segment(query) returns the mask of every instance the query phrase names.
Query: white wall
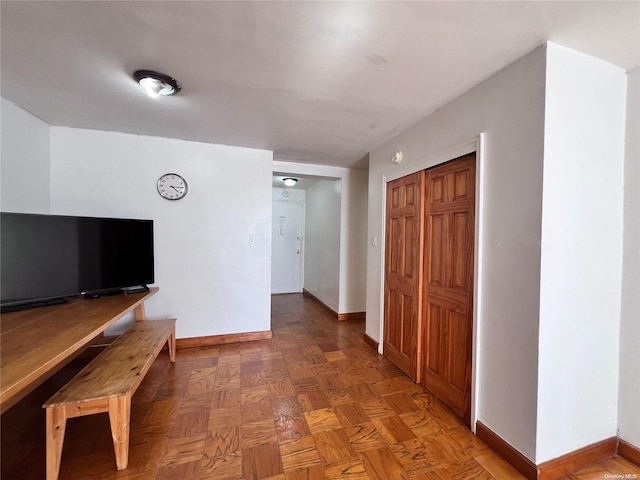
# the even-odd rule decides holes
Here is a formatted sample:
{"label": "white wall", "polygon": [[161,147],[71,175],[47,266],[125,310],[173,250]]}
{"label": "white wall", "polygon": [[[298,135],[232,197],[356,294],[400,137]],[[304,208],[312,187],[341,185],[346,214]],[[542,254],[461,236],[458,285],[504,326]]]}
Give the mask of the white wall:
{"label": "white wall", "polygon": [[348,175],[342,178],[342,201],[343,205],[341,213],[341,237],[340,260],[341,267],[340,276],[340,299],[338,313],[364,312],[366,308],[366,272],[367,250],[367,222],[368,172],[360,170],[351,170]]}
{"label": "white wall", "polygon": [[50,163],[49,159],[50,139],[49,125],[4,98],[0,98],[1,147],[0,152],[0,207],[5,211],[36,213],[49,213],[50,207]]}
{"label": "white wall", "polygon": [[[386,143],[370,154],[367,281],[367,334],[380,341],[383,250],[383,175],[392,175],[394,171],[418,165],[424,168],[435,163],[439,153],[470,140],[485,131],[483,178],[479,191],[484,203],[484,216],[478,220],[484,230],[480,242],[482,267],[480,309],[477,320],[478,330],[476,412],[478,419],[530,459],[535,459],[536,408],[538,345],[540,238],[544,115],[545,48],[538,48],[443,107],[410,129]],[[397,150],[402,150],[405,158],[399,167],[391,163],[389,158]],[[371,245],[372,237],[378,237],[378,246]]]}
{"label": "white wall", "polygon": [[622,243],[622,192],[623,184],[626,80],[623,70],[605,62],[550,43],[547,48],[547,69],[542,231],[538,391],[538,430],[536,462],[540,463],[616,435],[617,421],[618,368]]}
{"label": "white wall", "polygon": [[305,220],[304,267],[304,288],[335,311],[339,311],[340,279],[340,258],[341,180],[330,181],[322,180],[306,188]]}
{"label": "white wall", "polygon": [[627,120],[624,198],[624,240],[622,282],[622,300],[620,336],[619,437],[639,448],[640,448],[640,364],[638,358],[638,350],[640,343],[640,193],[640,68],[627,75]]}
{"label": "white wall", "polygon": [[296,188],[286,188],[272,187],[272,201],[279,201],[292,202],[305,203],[305,190]]}
{"label": "white wall", "polygon": [[[146,218],[154,219],[156,282],[161,291],[148,301],[147,312],[150,318],[174,316],[178,318],[177,333],[180,338],[269,330],[270,324],[271,195],[272,183],[272,153],[268,151],[108,132],[58,127],[51,127],[51,209],[53,213],[104,216]],[[189,184],[189,193],[183,200],[173,202],[161,198],[156,191],[156,180],[166,172],[176,172],[185,176]],[[248,245],[249,233],[256,234],[256,245]],[[233,178],[243,178],[242,189]]]}
{"label": "white wall", "polygon": [[[364,312],[366,305],[366,273],[367,269],[366,246],[367,224],[367,171],[328,166],[279,161],[274,161],[274,171],[295,175],[303,175],[341,179],[340,243],[339,290],[337,312],[343,313]],[[318,297],[324,302],[328,304],[325,299]],[[308,273],[305,269],[305,280]],[[309,227],[308,219],[305,227]]]}

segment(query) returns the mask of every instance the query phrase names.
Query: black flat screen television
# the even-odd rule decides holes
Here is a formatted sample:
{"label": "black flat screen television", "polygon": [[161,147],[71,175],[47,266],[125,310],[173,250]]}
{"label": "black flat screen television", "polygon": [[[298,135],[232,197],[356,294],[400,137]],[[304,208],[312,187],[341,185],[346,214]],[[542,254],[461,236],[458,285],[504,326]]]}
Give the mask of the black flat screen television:
{"label": "black flat screen television", "polygon": [[144,287],[154,282],[153,220],[145,220],[13,213],[1,212],[0,217],[0,286],[2,311],[27,308],[82,294],[93,296],[121,292],[130,287]]}

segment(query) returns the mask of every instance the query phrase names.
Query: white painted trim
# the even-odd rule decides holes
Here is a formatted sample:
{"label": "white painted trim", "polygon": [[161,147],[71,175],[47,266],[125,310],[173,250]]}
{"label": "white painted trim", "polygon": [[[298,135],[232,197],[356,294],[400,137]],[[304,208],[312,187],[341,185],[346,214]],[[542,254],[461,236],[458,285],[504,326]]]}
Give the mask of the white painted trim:
{"label": "white painted trim", "polygon": [[[386,201],[387,183],[393,180],[388,180],[386,175],[384,173],[381,178],[382,184],[381,190],[382,208],[382,224],[381,233],[379,241],[381,258],[380,267],[380,283],[381,287],[380,292],[380,306],[379,310],[380,314],[379,323],[379,338],[378,353],[382,355],[384,352],[384,324],[385,302],[385,283],[384,285],[386,262]],[[401,176],[405,176],[416,172],[409,172]]]}
{"label": "white painted trim", "polygon": [[302,241],[300,241],[300,261],[301,265],[300,274],[300,293],[302,293],[304,289],[304,275],[305,271],[304,268],[305,262],[304,255],[305,257],[306,227],[306,199],[305,203],[297,202],[301,205],[302,213],[301,211],[302,220],[301,218]]}
{"label": "white painted trim", "polygon": [[476,139],[476,170],[475,215],[474,266],[474,287],[472,349],[471,396],[471,432],[476,433],[477,414],[479,410],[478,401],[479,397],[478,392],[480,386],[479,382],[480,352],[479,330],[482,324],[481,313],[482,290],[483,254],[483,236],[484,225],[482,220],[484,211],[484,194],[483,190],[484,180],[485,156],[484,148],[485,144],[485,135],[483,131]]}
{"label": "white painted trim", "polygon": [[471,412],[471,429],[475,434],[475,426],[477,419],[477,396],[479,375],[478,368],[479,326],[481,325],[480,312],[478,306],[480,302],[481,282],[482,229],[483,195],[482,189],[484,177],[484,151],[485,133],[481,134],[471,139],[412,164],[397,168],[381,175],[382,188],[381,245],[381,260],[380,283],[381,287],[379,324],[380,328],[378,353],[383,354],[384,324],[384,284],[385,262],[386,232],[386,199],[387,183],[406,176],[447,162],[470,153],[476,152],[476,201],[474,272],[474,302],[472,344]]}

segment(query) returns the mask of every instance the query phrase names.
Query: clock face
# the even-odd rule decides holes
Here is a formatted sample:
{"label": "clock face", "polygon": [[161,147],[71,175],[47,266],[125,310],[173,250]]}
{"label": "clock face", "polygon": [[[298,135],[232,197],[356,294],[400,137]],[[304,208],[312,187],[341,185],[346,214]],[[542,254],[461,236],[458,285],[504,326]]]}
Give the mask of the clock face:
{"label": "clock face", "polygon": [[186,180],[180,175],[173,173],[167,173],[159,178],[157,185],[158,193],[164,198],[170,200],[177,200],[182,198],[187,194],[188,188]]}

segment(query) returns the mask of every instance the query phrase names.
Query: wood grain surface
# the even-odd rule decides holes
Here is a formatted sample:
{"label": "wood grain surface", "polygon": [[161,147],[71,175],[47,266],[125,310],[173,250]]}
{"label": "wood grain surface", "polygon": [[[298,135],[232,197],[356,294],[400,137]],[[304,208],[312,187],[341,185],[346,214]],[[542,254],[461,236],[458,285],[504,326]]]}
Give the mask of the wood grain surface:
{"label": "wood grain surface", "polygon": [[[364,480],[390,478],[457,480],[516,480],[524,478],[484,442],[479,439],[423,387],[412,382],[395,366],[380,356],[363,341],[364,322],[339,322],[315,303],[298,295],[280,295],[272,297],[272,340],[178,350],[176,365],[170,366],[163,351],[152,366],[132,400],[129,467],[116,473],[107,415],[96,415],[73,420],[67,430],[60,472],[60,479],[213,480],[267,479],[276,480]],[[4,480],[44,478],[44,414],[40,405],[68,379],[74,362],[2,416],[2,457],[0,477]],[[617,456],[565,476],[563,480],[602,480],[605,474],[640,474],[639,468]],[[328,381],[321,376],[334,376],[339,382]]]}
{"label": "wood grain surface", "polygon": [[74,298],[66,304],[43,307],[3,314],[0,324],[0,408],[3,413],[71,359],[108,327],[133,310],[138,321],[144,319],[143,304],[148,298],[157,292],[159,288],[153,288],[146,292],[111,296],[94,299]]}

